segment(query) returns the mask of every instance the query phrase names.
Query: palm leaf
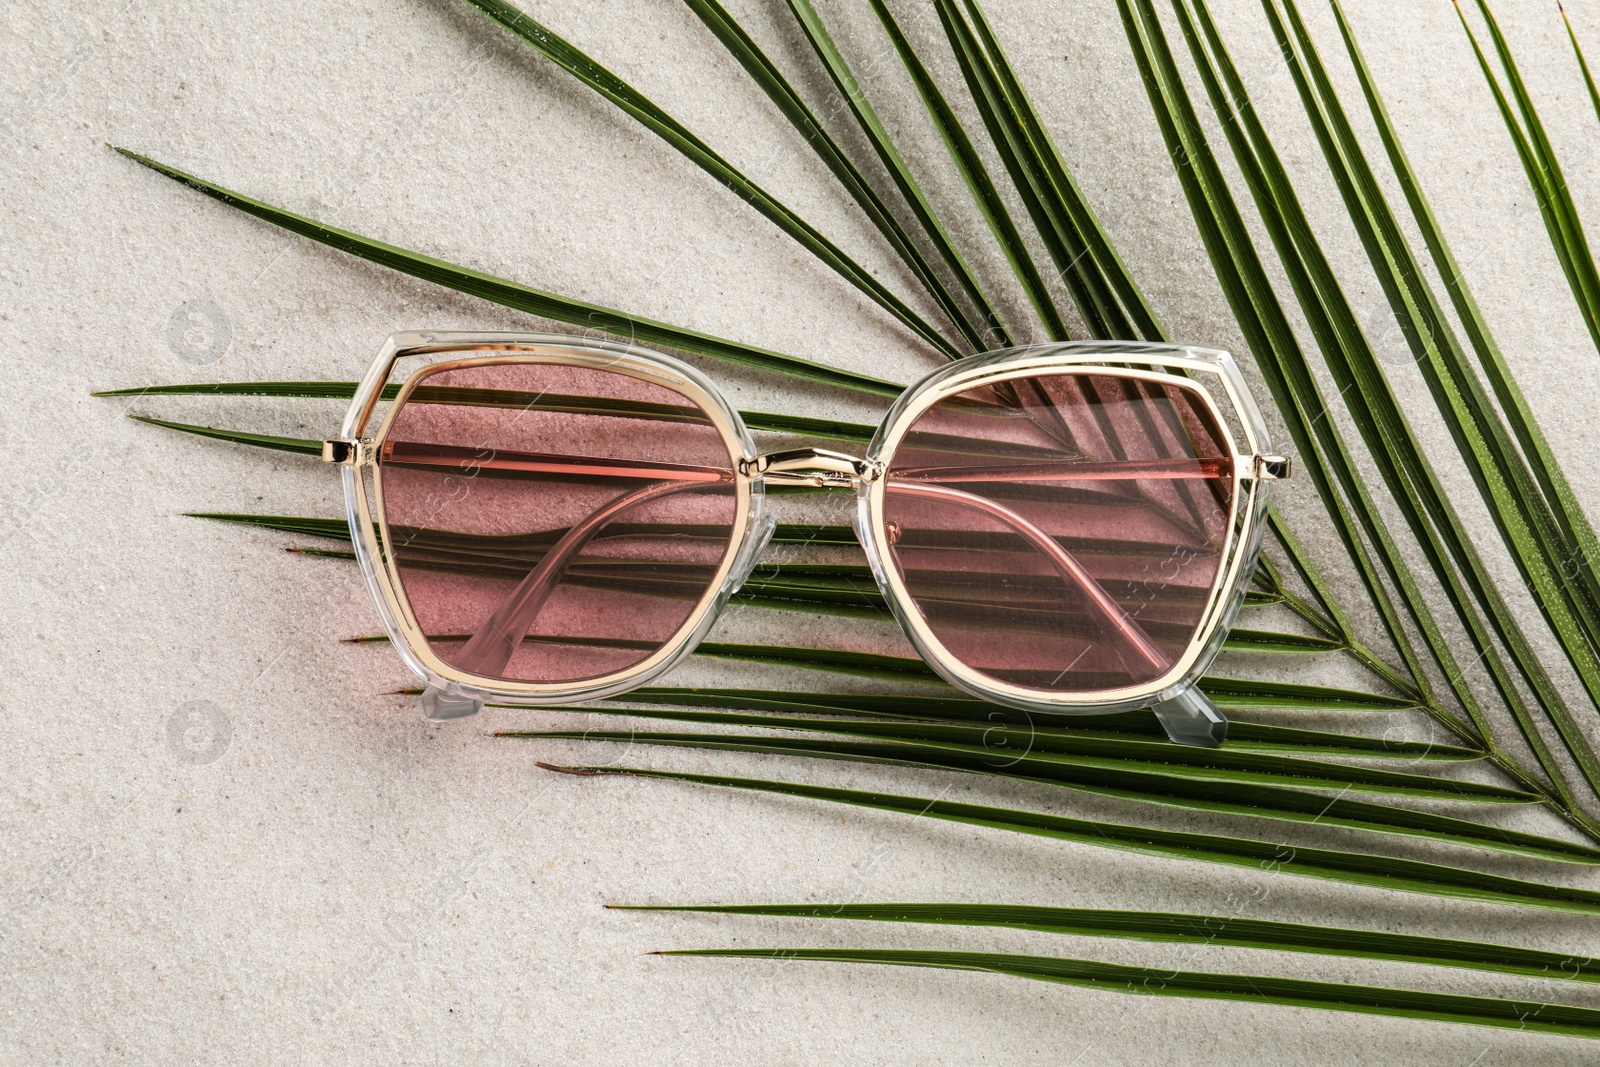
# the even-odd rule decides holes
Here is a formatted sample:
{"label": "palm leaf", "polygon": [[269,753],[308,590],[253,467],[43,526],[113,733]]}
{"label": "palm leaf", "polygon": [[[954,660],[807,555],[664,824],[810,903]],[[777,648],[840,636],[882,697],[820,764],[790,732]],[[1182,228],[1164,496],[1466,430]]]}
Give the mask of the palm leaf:
{"label": "palm leaf", "polygon": [[[1225,711],[1268,710],[1398,711],[1416,707],[1411,699],[1320,686],[1241,679],[1208,677],[1201,682],[1201,688]],[[877,654],[775,645],[757,645],[704,642],[696,648],[699,655],[772,664],[784,664],[890,681],[946,685],[922,659]],[[1259,631],[1244,631],[1247,636],[1256,635],[1257,641],[1242,642],[1235,650],[1258,651],[1266,642],[1260,638],[1276,638],[1282,648],[1299,635],[1267,635]]]}
{"label": "palm leaf", "polygon": [[[1205,677],[1199,685],[1226,712],[1250,712],[1254,710],[1289,710],[1293,712],[1399,712],[1415,706],[1404,698],[1286,681],[1261,681],[1232,678]],[[796,701],[846,701],[837,707],[892,712],[896,715],[917,715],[920,706],[946,713],[956,710],[979,720],[997,709],[996,705],[962,696],[866,696],[844,693],[789,694]],[[663,696],[722,696],[731,699],[753,699],[761,694],[753,689],[680,689],[655,687],[634,690],[634,696],[649,692],[653,701]],[[817,661],[822,649],[796,648],[775,651],[773,662]],[[914,669],[918,661],[887,656],[877,658],[883,673]],[[1037,721],[1083,720],[1084,716],[1070,713],[1029,712]],[[1121,721],[1124,713],[1118,712],[1111,720]],[[1097,714],[1093,721],[1107,720]]]}
{"label": "palm leaf", "polygon": [[[1119,11],[1158,124],[1220,285],[1283,417],[1304,467],[1388,634],[1405,661],[1411,680],[1425,697],[1431,695],[1431,686],[1361,534],[1364,529],[1373,539],[1385,566],[1405,593],[1413,589],[1405,561],[1356,472],[1356,464],[1340,436],[1267,278],[1177,75],[1160,26],[1148,4],[1141,5],[1138,15],[1126,0],[1119,0]],[[1460,737],[1477,733],[1430,703],[1431,713]],[[1435,653],[1448,658],[1449,652],[1440,641]],[[1430,622],[1425,605],[1420,605],[1420,620]],[[1437,631],[1424,625],[1425,636]],[[1419,594],[1407,602],[1421,604]]]}
{"label": "palm leaf", "polygon": [[318,440],[259,434],[242,431],[215,428],[175,422],[137,415],[128,415],[135,421],[221,441],[273,450],[320,457],[322,452],[322,442]]}
{"label": "palm leaf", "polygon": [[[1086,758],[1061,754],[1027,752],[1026,748],[902,740],[891,743],[696,733],[589,731],[515,731],[504,736],[526,739],[592,741],[799,756],[979,774],[1050,785],[1128,801],[1188,810],[1312,825],[1325,825],[1567,863],[1600,864],[1600,849],[1457,818],[1369,802],[1343,799],[1348,792],[1376,792],[1413,798],[1523,802],[1536,798],[1495,787],[1410,776],[1427,784],[1397,785],[1392,773],[1345,768],[1345,777],[1311,778],[1311,771],[1301,766],[1270,772],[1230,768],[1224,771],[1145,761]],[[1341,790],[1333,799],[1314,792],[1268,784],[1297,778],[1309,787]],[[1463,795],[1450,787],[1469,785],[1488,794]]]}
{"label": "palm leaf", "polygon": [[[1484,20],[1515,101],[1521,123],[1514,115],[1458,3],[1457,11],[1525,169],[1555,251],[1596,346],[1600,348],[1600,278],[1580,220],[1558,160],[1499,25],[1486,1],[1477,0],[1477,7]],[[1567,28],[1593,103],[1596,99],[1593,82],[1568,20]]]}
{"label": "palm leaf", "polygon": [[[1269,530],[1283,548],[1291,566],[1316,601],[1314,605],[1290,590],[1272,560],[1264,554],[1257,566],[1256,581],[1299,616],[1329,637],[1343,641],[1349,654],[1376,676],[1398,691],[1424,705],[1429,700],[1426,690],[1366,647],[1356,634],[1352,621],[1334,597],[1331,589],[1296,538],[1275,510],[1268,509]],[[1453,723],[1453,717],[1446,717],[1445,722]]]}
{"label": "palm leaf", "polygon": [[763,215],[934,348],[953,358],[961,354],[942,334],[811,225],[760,187],[677,121],[619,77],[519,9],[501,0],[466,0],[642,124]]}
{"label": "palm leaf", "polygon": [[941,800],[756,779],[621,767],[566,767],[540,763],[546,769],[589,776],[623,775],[728,787],[836,803],[1063,840],[1160,857],[1189,860],[1379,888],[1491,903],[1600,915],[1600,891],[1530,882],[1444,865],[1397,858],[1271,843],[1237,836],[1220,836],[1126,825]]}
{"label": "palm leaf", "polygon": [[[359,383],[326,381],[308,382],[245,382],[176,384],[96,391],[90,395],[106,398],[169,396],[234,396],[350,400],[354,395]],[[867,443],[876,431],[874,426],[831,419],[816,418],[751,411],[740,411],[741,416],[749,429],[760,431]],[[399,395],[400,383],[385,385],[381,394],[382,400],[393,401]],[[182,424],[160,423],[175,428],[185,428]]]}
{"label": "palm leaf", "polygon": [[985,320],[985,334],[967,327],[968,341],[977,352],[1012,346],[1012,341],[992,304],[941,222],[847,64],[810,0],[787,0],[792,12],[861,130],[931,244]]}
{"label": "palm leaf", "polygon": [[[1023,723],[1084,730],[1108,730],[1165,736],[1153,714],[1145,711],[1087,714],[1013,711],[986,701],[958,695],[896,695],[825,692],[785,692],[732,688],[694,688],[650,686],[631,691],[625,699],[636,699],[658,704],[761,709],[779,711],[815,711],[823,709],[839,713],[921,719],[952,720],[985,723]],[[1287,696],[1276,706],[1296,710],[1322,710],[1327,704],[1313,688],[1300,704]],[[1219,694],[1222,701],[1229,699],[1225,689]],[[1211,678],[1201,684],[1211,685]]]}
{"label": "palm leaf", "polygon": [[[1493,744],[1491,728],[1464,679],[1371,501],[1305,367],[1304,358],[1271,289],[1200,128],[1165,43],[1164,33],[1147,0],[1132,5],[1120,0],[1127,30],[1171,150],[1190,164],[1177,168],[1215,265],[1253,349],[1274,357],[1260,361],[1285,413],[1303,454],[1312,455],[1307,467],[1329,505],[1338,499],[1328,478],[1328,463],[1390,573],[1452,687],[1470,714],[1475,732],[1489,740],[1492,760],[1514,778],[1547,791]],[[1335,505],[1329,509],[1397,646],[1404,655],[1432,716],[1463,737],[1463,724],[1429,696],[1430,687],[1381,588],[1365,559],[1365,550]],[[1266,203],[1259,159],[1245,149],[1236,118],[1227,111],[1208,58],[1201,52],[1185,4],[1176,4],[1179,17],[1214,102],[1225,116],[1223,125],[1260,204]],[[1590,833],[1590,821],[1560,784],[1557,813]],[[1274,212],[1262,209],[1280,252],[1287,247],[1281,226],[1274,230]],[[1509,705],[1521,700],[1502,671],[1496,676]],[[1285,265],[1302,294],[1298,257],[1284,254]],[[1542,668],[1531,658],[1519,657],[1519,664],[1537,684]],[[1318,303],[1301,297],[1315,329]],[[1495,657],[1494,647],[1481,640],[1479,653],[1488,661]],[[1292,48],[1285,53],[1304,88]],[[1447,566],[1438,572],[1447,584],[1455,577]],[[1574,752],[1583,753],[1581,737],[1570,741]],[[1519,635],[1511,624],[1506,640],[1514,644]],[[1528,734],[1529,720],[1524,712],[1517,720]],[[1558,782],[1560,769],[1543,761]],[[1290,49],[1278,23],[1273,23],[1286,49]],[[1476,622],[1469,605],[1464,621]],[[1324,343],[1325,356],[1337,349]],[[1307,96],[1308,114],[1316,102]],[[1233,85],[1236,100],[1243,92]]]}
{"label": "palm leaf", "polygon": [[[1343,14],[1339,12],[1341,32],[1394,166],[1436,265],[1452,272],[1445,275],[1446,287],[1474,349],[1543,496],[1531,498],[1535,533],[1542,538],[1546,558],[1574,619],[1552,619],[1552,626],[1581,624],[1591,648],[1600,645],[1600,575],[1595,568],[1600,542],[1530,411],[1435,221],[1381,102]],[[1487,5],[1479,3],[1512,86],[1527,130],[1520,129],[1463,14],[1461,20],[1532,184],[1554,246],[1592,334],[1600,345],[1600,280],[1565,179],[1504,38]],[[1595,88],[1574,36],[1573,46],[1592,97]],[[1511,452],[1508,444],[1497,442],[1502,452]]]}
{"label": "palm leaf", "polygon": [[[1550,599],[1540,603],[1580,676],[1600,684],[1599,664],[1575,627],[1570,593],[1552,590],[1548,559],[1537,559],[1541,545],[1534,533],[1550,524],[1537,518],[1532,483],[1459,349],[1413,259],[1367,165],[1292,0],[1284,2],[1299,50],[1298,57],[1274,8],[1267,9],[1331,168],[1347,176],[1340,187],[1375,270],[1419,357],[1419,365],[1521,571]],[[1372,450],[1382,466],[1385,446],[1405,471],[1405,487],[1393,493],[1404,508],[1415,498],[1430,515],[1434,536],[1418,516],[1411,520],[1424,546],[1441,544],[1459,568],[1460,577],[1441,559],[1433,563],[1504,699],[1553,781],[1560,783],[1561,773],[1541,751],[1542,743],[1476,613],[1479,607],[1540,700],[1591,788],[1600,787],[1600,762],[1576,727],[1562,697],[1533,652],[1408,429],[1376,363],[1362,345],[1366,360],[1360,394],[1381,407],[1380,416],[1390,429]],[[1469,604],[1460,582],[1470,590],[1477,605]]]}
{"label": "palm leaf", "polygon": [[358,235],[273,206],[229,190],[122,148],[117,152],[188,187],[288,231],[411,276],[526,313],[590,328],[629,340],[655,344],[787,376],[879,396],[899,396],[904,387],[894,383],[678,327],[585,302],[559,296]]}
{"label": "palm leaf", "polygon": [[[1482,319],[1460,269],[1438,229],[1341,9],[1333,9],[1373,116],[1423,234],[1470,337],[1531,459],[1535,460],[1538,481],[1559,499],[1566,483]],[[1541,669],[1489,579],[1426,464],[1412,440],[1410,465],[1425,472],[1424,489],[1435,513],[1445,516],[1441,526],[1454,540],[1453,554],[1467,563],[1466,575],[1481,603],[1488,603],[1492,623],[1515,654],[1524,675],[1531,681],[1564,740],[1575,747],[1581,770],[1593,785],[1597,767],[1560,696]],[[1541,766],[1569,805],[1576,801],[1496,653],[1487,659],[1496,684]],[[1475,613],[1468,607],[1459,607],[1479,648],[1489,647]],[[1579,508],[1576,528],[1567,512],[1564,533],[1593,540],[1593,533]],[[1548,530],[1556,519],[1545,508],[1541,514],[1542,528]],[[1393,418],[1403,424],[1392,396],[1385,396]],[[1451,595],[1460,600],[1459,584],[1450,582]],[[1508,454],[1511,448],[1502,433],[1501,449]],[[1454,338],[1446,335],[1444,347],[1453,347]],[[1533,492],[1529,485],[1522,485],[1523,493]],[[1488,410],[1479,392],[1479,406]],[[1574,576],[1581,577],[1588,564]]]}
{"label": "palm leaf", "polygon": [[1551,1004],[1289,979],[1139,967],[1073,959],[993,953],[913,950],[773,948],[670,950],[659,955],[865,963],[976,971],[1129,994],[1241,1001],[1474,1025],[1587,1038],[1600,1038],[1600,1010]]}
{"label": "palm leaf", "polygon": [[[1539,799],[1532,794],[1492,784],[1309,759],[1216,749],[1194,754],[1167,742],[1094,737],[1068,730],[1034,726],[960,725],[919,722],[748,716],[762,728],[832,734],[894,743],[890,745],[730,734],[617,731],[505,731],[503,737],[621,741],[722,749],[745,744],[762,753],[794,752],[882,762],[918,763],[1077,786],[1098,780],[1097,772],[1132,772],[1120,780],[1150,790],[1167,787],[1138,775],[1162,775],[1203,783],[1230,783],[1333,790],[1432,800],[1523,804]],[[1191,795],[1206,804],[1217,798],[1251,809],[1285,799],[1277,794],[1205,789]],[[1541,842],[1532,846],[1546,859],[1552,850],[1571,857],[1564,843]],[[1368,822],[1383,816],[1364,807],[1348,810]],[[1481,836],[1480,831],[1440,825],[1439,829]],[[687,718],[670,712],[637,716],[647,718]],[[1337,816],[1344,808],[1320,807],[1317,813]],[[1585,848],[1579,855],[1597,858],[1600,854]]]}
{"label": "palm leaf", "polygon": [[[717,0],[686,0],[691,9],[733,55],[803,137],[911,269],[970,346],[977,350],[987,348],[981,335],[893,212],[776,66]],[[978,307],[988,310],[975,281],[962,263],[957,281],[979,293]],[[948,264],[954,247],[936,245]]]}
{"label": "palm leaf", "polygon": [[[1538,799],[1531,794],[1495,785],[1438,776],[1391,771],[1323,760],[1220,748],[1200,749],[1171,744],[1164,739],[1100,736],[1085,730],[1027,724],[942,722],[694,713],[611,708],[604,713],[644,718],[755,726],[765,729],[832,734],[918,746],[949,746],[953,756],[980,756],[985,766],[998,772],[1030,768],[1019,761],[1036,757],[1047,763],[1114,770],[1125,769],[1210,781],[1281,785],[1457,801],[1524,803]],[[649,735],[635,732],[505,731],[498,736],[526,738],[563,736],[572,739],[662,736],[671,742],[685,737],[719,743],[747,735],[704,734]],[[752,740],[763,743],[775,738],[756,736]],[[869,751],[840,748],[838,752]]]}
{"label": "palm leaf", "polygon": [[[1114,301],[1093,270],[1085,248],[1073,229],[1052,211],[1052,203],[1046,196],[1047,180],[1039,173],[1026,137],[1003,94],[997,78],[969,26],[950,0],[936,0],[936,7],[960,69],[991,140],[1062,281],[1093,337],[1128,336],[1124,323],[1117,327],[1107,322],[1107,314],[1113,314]],[[1055,339],[1066,339],[1064,332]]]}
{"label": "palm leaf", "polygon": [[1590,100],[1598,118],[1600,118],[1600,94],[1578,41],[1568,13],[1562,0],[1558,0],[1558,9],[1561,13],[1566,30],[1587,89]]}
{"label": "palm leaf", "polygon": [[1243,652],[1278,653],[1324,653],[1344,650],[1345,645],[1340,641],[1315,636],[1234,628],[1229,633],[1226,644],[1229,650]]}
{"label": "palm leaf", "polygon": [[976,204],[1051,338],[1064,341],[1068,333],[1045,283],[975,147],[936,83],[905,37],[899,25],[882,0],[868,0],[917,89],[931,118]]}
{"label": "palm leaf", "polygon": [[[1195,4],[1210,53],[1202,47],[1186,3],[1175,4],[1183,31],[1214,107],[1231,120],[1224,125],[1231,146],[1325,356],[1398,506],[1419,538],[1424,552],[1469,628],[1481,658],[1486,660],[1526,736],[1530,736],[1548,774],[1560,784],[1561,778],[1487,636],[1432,527],[1422,515],[1393,458],[1402,452],[1430,489],[1437,487],[1394,399],[1316,242],[1270,141],[1260,125],[1202,1]],[[1330,419],[1322,419],[1316,429],[1349,497],[1361,502],[1360,516],[1403,600],[1480,734],[1492,738],[1490,725],[1467,686],[1421,594],[1371,503]],[[1308,405],[1321,403],[1299,351],[1286,336],[1281,364]],[[1228,83],[1229,96],[1224,96],[1218,71]],[[1446,503],[1441,512],[1454,521]],[[1413,660],[1413,678],[1420,678]]]}
{"label": "palm leaf", "polygon": [[[1341,8],[1333,8],[1348,53],[1389,158],[1409,206],[1470,343],[1543,494],[1552,507],[1563,537],[1579,549],[1577,556],[1566,561],[1561,573],[1586,583],[1591,601],[1600,601],[1600,581],[1595,561],[1600,558],[1600,543],[1518,385],[1435,218]],[[1573,45],[1592,98],[1595,88],[1574,36]]]}
{"label": "palm leaf", "polygon": [[1038,182],[1038,191],[1048,217],[1065,239],[1068,248],[1082,247],[1089,257],[1084,267],[1113,334],[1096,336],[1139,337],[1149,340],[1165,340],[1166,334],[1132,276],[1119,257],[1092,208],[1060,156],[1002,48],[995,32],[976,0],[964,0],[976,40],[981,44],[977,58],[987,60],[987,69],[1011,123],[1020,135],[1019,147],[1024,156],[1023,172]]}
{"label": "palm leaf", "polygon": [[[849,716],[868,719],[897,715],[893,707],[856,708],[848,695],[750,691],[747,697],[739,697],[736,690],[655,690],[645,695],[653,702],[690,708],[767,708],[765,713],[648,709],[629,706],[582,709],[591,712],[720,725],[767,727],[784,712],[808,715]],[[1437,743],[1343,734],[1258,724],[1236,719],[1231,721],[1226,753],[1267,753],[1312,757],[1402,759],[1410,762],[1476,760],[1484,755],[1472,749]],[[1069,744],[1081,739],[1134,740],[1146,745],[1168,745],[1165,732],[1152,713],[1142,712],[1105,716],[1080,716],[1070,725],[1030,726],[1036,736],[1052,739],[1058,733],[1065,735]],[[980,723],[987,729],[998,724],[1023,721],[1021,714],[987,705],[971,716],[953,712],[919,714],[913,705],[897,717],[919,721]]]}
{"label": "palm leaf", "polygon": [[1600,982],[1600,959],[1507,945],[1346,928],[1333,928],[1233,916],[977,903],[822,903],[816,904],[698,905],[607,905],[614,910],[676,912],[839,919],[1016,929],[1041,933],[1292,952],[1463,968],[1544,979],[1591,983]]}

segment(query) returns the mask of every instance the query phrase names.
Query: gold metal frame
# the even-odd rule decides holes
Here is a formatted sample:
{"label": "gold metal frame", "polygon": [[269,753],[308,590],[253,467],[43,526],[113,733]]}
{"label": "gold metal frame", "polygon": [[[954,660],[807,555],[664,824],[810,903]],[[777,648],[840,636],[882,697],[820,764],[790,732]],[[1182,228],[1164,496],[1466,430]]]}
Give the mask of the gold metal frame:
{"label": "gold metal frame", "polygon": [[[944,646],[918,610],[888,552],[885,516],[886,478],[862,482],[857,528],[885,596],[918,652],[945,679],[968,693],[1024,710],[1095,713],[1146,706],[1178,695],[1195,681],[1219,649],[1243,596],[1243,584],[1258,554],[1263,510],[1260,483],[1289,476],[1289,460],[1267,453],[1266,426],[1230,356],[1217,350],[1120,342],[1040,345],[962,361],[931,376],[902,396],[883,423],[865,460],[882,471],[917,418],[937,402],[965,391],[1047,371],[1109,375],[1176,386],[1197,394],[1227,437],[1234,482],[1226,543],[1201,619],[1183,653],[1160,678],[1135,686],[1079,693],[1058,693],[1018,686],[967,667]],[[1212,393],[1215,387],[1227,399],[1244,441],[1240,442]]]}
{"label": "gold metal frame", "polygon": [[[474,712],[485,699],[533,705],[570,703],[623,693],[660,674],[695,648],[728,598],[746,578],[776,524],[764,508],[765,482],[858,488],[855,525],[881,590],[914,646],[943,677],[970,693],[1013,707],[1061,712],[1105,712],[1181,701],[1221,646],[1259,549],[1265,506],[1263,482],[1289,476],[1288,460],[1267,453],[1267,430],[1241,376],[1227,353],[1190,347],[1122,342],[1057,343],[976,356],[950,364],[907,390],[889,411],[865,459],[817,448],[760,454],[740,415],[698,370],[669,357],[615,342],[547,335],[458,333],[402,333],[390,337],[356,392],[339,436],[324,443],[323,459],[341,466],[355,553],[395,647],[412,670],[429,683],[428,716],[445,719]],[[736,505],[732,534],[714,580],[680,628],[656,653],[627,670],[577,683],[525,683],[473,675],[454,668],[432,652],[405,595],[384,513],[379,455],[401,406],[425,379],[449,368],[510,363],[549,363],[622,373],[680,393],[704,411],[727,445]],[[1016,686],[968,668],[950,653],[926,624],[886,550],[884,469],[917,416],[954,393],[1047,371],[1104,374],[1178,386],[1196,392],[1227,438],[1234,481],[1227,542],[1199,624],[1183,654],[1162,677],[1143,685],[1086,693],[1055,693]],[[422,367],[408,377],[371,438],[365,435],[397,360],[422,354],[458,357]],[[1213,729],[1211,737],[1188,743],[1214,744],[1222,736]],[[1218,405],[1218,394],[1231,406],[1232,420]],[[1227,724],[1212,709],[1213,723]]]}
{"label": "gold metal frame", "polygon": [[[737,569],[753,560],[753,539],[760,535],[761,502],[760,481],[745,472],[757,457],[747,428],[721,395],[692,368],[671,359],[618,344],[543,335],[441,334],[397,334],[390,338],[352,402],[343,437],[325,442],[324,459],[343,465],[355,549],[393,641],[413,670],[432,686],[466,700],[485,699],[534,704],[567,703],[626,691],[663,672],[695,646],[727,597],[744,577]],[[537,362],[622,373],[677,392],[702,409],[727,446],[736,503],[731,536],[715,576],[685,622],[657,652],[626,670],[576,683],[528,683],[474,675],[449,665],[432,650],[405,594],[383,505],[382,474],[378,459],[398,412],[416,388],[430,376],[452,368]],[[407,378],[371,438],[364,435],[395,363],[406,356],[484,352],[488,354],[436,362],[419,368]]]}

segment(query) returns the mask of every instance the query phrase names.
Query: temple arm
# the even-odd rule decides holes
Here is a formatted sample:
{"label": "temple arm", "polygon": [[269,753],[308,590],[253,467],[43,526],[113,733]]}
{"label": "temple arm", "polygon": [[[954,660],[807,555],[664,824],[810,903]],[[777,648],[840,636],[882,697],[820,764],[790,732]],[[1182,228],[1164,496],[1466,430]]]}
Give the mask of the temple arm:
{"label": "temple arm", "polygon": [[[513,473],[555,473],[656,480],[654,484],[623,494],[569,529],[468,642],[455,661],[460,669],[484,676],[497,676],[508,664],[567,567],[602,529],[626,510],[660,497],[733,479],[731,469],[499,451],[405,442],[386,443],[382,459],[388,463],[419,466],[456,466]],[[929,483],[937,481],[1019,481],[1130,478],[1208,478],[1220,475],[1226,460],[1163,460],[1102,463],[1032,464],[983,468],[930,468],[908,471],[888,482],[888,490],[978,510],[1013,529],[1046,558],[1066,583],[1083,594],[1091,612],[1120,640],[1122,655],[1131,673],[1165,669],[1169,662],[1141,627],[1053,537],[1016,512],[982,496]]]}
{"label": "temple arm", "polygon": [[1050,462],[978,466],[949,466],[895,470],[896,481],[941,483],[998,482],[1020,483],[1025,482],[1140,480],[1211,480],[1231,475],[1232,463],[1228,458],[1185,458],[1179,459]]}
{"label": "temple arm", "polygon": [[[589,459],[544,454],[495,452],[451,446],[387,442],[379,461],[414,467],[454,467],[468,474],[486,470],[515,474],[554,473],[653,480],[657,483],[624,494],[567,530],[463,649],[461,667],[475,674],[494,677],[504,670],[566,568],[602,529],[625,510],[649,500],[734,478],[732,469]],[[929,468],[898,472],[888,489],[980,509],[1011,528],[1045,555],[1061,578],[1085,593],[1091,610],[1123,641],[1119,653],[1131,674],[1139,660],[1160,672],[1169,664],[1139,625],[1054,538],[1011,510],[991,500],[931,482],[1096,480],[1120,478],[1215,478],[1231,473],[1227,460],[1164,460],[1103,463],[1023,464],[982,468]],[[1214,746],[1226,739],[1227,721],[1199,688],[1193,688],[1153,708],[1170,739],[1180,744]],[[449,719],[476,712],[482,702],[430,686],[422,699],[429,719]],[[1286,477],[1288,463],[1276,457],[1256,457],[1257,476]]]}
{"label": "temple arm", "polygon": [[692,481],[656,483],[621,495],[573,526],[540,560],[539,564],[522,580],[503,603],[466,644],[456,658],[456,667],[474,674],[496,677],[505,669],[569,564],[605,525],[629,508],[676,493],[701,487],[704,483]]}
{"label": "temple arm", "polygon": [[985,497],[946,487],[892,479],[886,484],[889,492],[945,502],[978,510],[1010,527],[1046,557],[1065,582],[1083,593],[1093,615],[1097,615],[1104,626],[1120,638],[1124,647],[1118,651],[1131,675],[1142,674],[1130,657],[1161,673],[1169,664],[1169,660],[1151,641],[1143,629],[1078,561],[1049,534],[1019,514]]}
{"label": "temple arm", "polygon": [[[700,487],[700,482],[663,482],[625,493],[570,528],[472,637],[454,660],[459,669],[483,676],[499,676],[514,655],[568,565],[607,524],[629,508],[679,492]],[[1119,652],[1132,674],[1143,674],[1145,666],[1159,673],[1170,663],[1145,632],[1070,553],[1044,531],[1015,512],[985,498],[959,490],[907,482],[890,481],[888,490],[976,509],[1008,525],[1045,556],[1067,584],[1083,593],[1091,611],[1124,647]]]}
{"label": "temple arm", "polygon": [[606,525],[629,508],[675,493],[734,481],[732,468],[569,456],[417,442],[389,441],[381,449],[380,464],[424,468],[450,467],[470,477],[484,471],[508,474],[559,474],[649,481],[642,487],[622,494],[570,527],[459,652],[455,665],[466,672],[492,677],[501,675],[568,566]]}

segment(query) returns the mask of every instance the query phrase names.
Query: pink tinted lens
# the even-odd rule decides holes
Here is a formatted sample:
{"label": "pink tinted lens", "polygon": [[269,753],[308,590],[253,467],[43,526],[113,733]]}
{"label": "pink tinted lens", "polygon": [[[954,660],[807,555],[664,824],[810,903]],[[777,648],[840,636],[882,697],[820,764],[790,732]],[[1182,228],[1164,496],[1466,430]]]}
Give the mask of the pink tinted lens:
{"label": "pink tinted lens", "polygon": [[619,372],[537,363],[497,363],[446,369],[425,376],[398,412],[378,453],[382,508],[405,596],[434,653],[444,662],[472,675],[521,682],[580,682],[623,671],[649,658],[686,625],[732,550],[737,501],[730,448],[705,412],[679,393]]}
{"label": "pink tinted lens", "polygon": [[946,650],[968,668],[1009,684],[1051,692],[1089,693],[1149,682],[1167,673],[1195,637],[1222,560],[1230,527],[1233,485],[1227,438],[1199,393],[1188,387],[1102,373],[1058,373],[973,390],[942,399],[918,417],[895,451],[886,471],[884,540],[916,607]]}

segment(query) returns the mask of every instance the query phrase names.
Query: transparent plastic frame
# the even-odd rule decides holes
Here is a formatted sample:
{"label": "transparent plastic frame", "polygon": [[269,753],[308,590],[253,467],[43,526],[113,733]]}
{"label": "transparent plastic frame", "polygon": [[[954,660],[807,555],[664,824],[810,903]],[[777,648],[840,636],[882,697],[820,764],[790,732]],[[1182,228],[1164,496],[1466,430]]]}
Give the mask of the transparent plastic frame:
{"label": "transparent plastic frame", "polygon": [[968,694],[1019,710],[1056,714],[1101,714],[1155,707],[1170,735],[1190,743],[1220,742],[1225,736],[1226,720],[1194,686],[1222,647],[1245,596],[1248,579],[1255,570],[1264,534],[1268,479],[1259,476],[1271,445],[1266,425],[1233,358],[1224,351],[1174,345],[1114,341],[1056,343],[1010,349],[957,361],[931,374],[906,391],[891,408],[870,445],[866,460],[869,464],[886,465],[917,417],[941,400],[969,390],[1029,376],[1065,371],[1146,380],[1189,390],[1200,396],[1226,435],[1234,481],[1227,539],[1200,623],[1183,653],[1162,676],[1142,685],[1090,693],[1050,693],[1008,684],[968,667],[947,651],[917,609],[896,568],[887,563],[884,514],[887,483],[883,478],[859,483],[854,526],[885,598],[917,652],[944,679]]}
{"label": "transparent plastic frame", "polygon": [[[1098,714],[1153,707],[1173,741],[1213,746],[1226,736],[1226,720],[1194,685],[1220,650],[1240,606],[1260,550],[1268,492],[1264,482],[1287,475],[1287,462],[1271,454],[1266,426],[1233,360],[1226,352],[1184,346],[1118,342],[1075,342],[1035,345],[975,356],[952,363],[909,387],[889,410],[863,459],[812,448],[761,454],[740,415],[704,375],[679,360],[618,342],[556,335],[408,331],[390,336],[359,386],[337,437],[324,443],[324,459],[341,464],[348,518],[357,560],[391,641],[405,663],[425,684],[424,711],[433,720],[474,714],[486,702],[535,706],[568,704],[616,695],[646,684],[692,653],[753,568],[777,525],[765,502],[766,481],[856,488],[858,498],[852,521],[883,595],[918,653],[947,681],[969,694],[1016,709],[1057,714]],[[519,682],[468,674],[443,661],[431,648],[406,597],[382,505],[382,473],[376,460],[396,416],[420,380],[443,369],[498,363],[544,363],[624,374],[676,391],[702,409],[727,446],[736,502],[730,542],[708,587],[679,629],[651,655],[622,671],[578,682]],[[884,471],[914,420],[934,404],[957,393],[1022,377],[1065,372],[1134,378],[1188,390],[1200,397],[1227,439],[1233,482],[1227,537],[1201,620],[1187,647],[1164,674],[1146,684],[1090,693],[1057,693],[1015,686],[969,668],[946,650],[916,607],[886,551]],[[408,376],[375,430],[372,426],[386,386],[400,360],[426,356],[449,358],[427,363]]]}

